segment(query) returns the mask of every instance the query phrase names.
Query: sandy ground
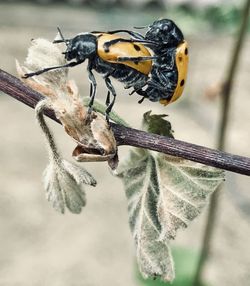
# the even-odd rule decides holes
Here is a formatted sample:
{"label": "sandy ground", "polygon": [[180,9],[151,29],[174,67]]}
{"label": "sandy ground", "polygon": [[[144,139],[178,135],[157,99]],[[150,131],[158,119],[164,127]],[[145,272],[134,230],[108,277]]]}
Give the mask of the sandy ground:
{"label": "sandy ground", "polygon": [[[69,213],[62,215],[56,213],[46,201],[41,181],[41,175],[47,163],[47,158],[43,138],[34,119],[34,111],[5,95],[0,95],[0,120],[1,124],[0,157],[0,285],[10,286],[14,285],[93,286],[107,285],[126,286],[135,286],[139,284],[134,277],[134,249],[127,221],[126,201],[120,181],[111,175],[105,163],[91,163],[83,165],[98,179],[98,185],[95,189],[87,188],[88,203],[81,215],[73,215]],[[115,110],[133,126],[139,127],[141,115],[150,108],[156,113],[168,113],[175,130],[176,138],[203,145],[213,147],[216,141],[216,126],[218,119],[219,101],[211,102],[205,99],[203,95],[206,88],[223,78],[233,41],[232,37],[205,33],[201,35],[187,35],[191,48],[191,58],[189,78],[183,98],[166,109],[158,104],[145,102],[141,105],[136,104],[137,98],[128,96],[120,84],[115,84],[119,94]],[[145,23],[164,15],[140,15],[141,19],[134,13],[122,13],[111,17],[105,13],[60,7],[49,8],[36,6],[10,6],[0,5],[0,44],[1,68],[15,75],[15,58],[23,61],[31,38],[42,37],[53,39],[57,25],[61,27],[66,35],[72,35],[82,31],[127,27]],[[206,272],[206,277],[210,285],[221,286],[249,285],[250,277],[249,217],[250,211],[249,178],[228,173],[227,190],[222,192],[213,249]],[[249,87],[250,59],[248,53],[250,46],[250,38],[244,48],[239,72],[236,81],[230,119],[227,150],[236,154],[250,156],[249,147],[250,140],[249,125],[250,118],[249,111],[250,104]],[[186,231],[180,231],[178,238],[173,244],[184,246],[198,250],[204,225],[205,212]],[[58,143],[64,155],[68,158],[74,145],[57,124],[51,123]],[[88,84],[84,66],[73,69],[70,75],[77,80],[83,94],[88,93]],[[127,147],[120,149],[120,158],[124,157]],[[99,80],[99,91],[105,86]]]}

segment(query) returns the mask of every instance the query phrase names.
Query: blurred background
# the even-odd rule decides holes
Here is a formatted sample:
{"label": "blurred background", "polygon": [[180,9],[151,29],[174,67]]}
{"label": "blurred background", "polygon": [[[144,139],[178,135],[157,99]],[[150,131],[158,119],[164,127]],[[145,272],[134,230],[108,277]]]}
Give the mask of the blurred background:
{"label": "blurred background", "polygon": [[[43,138],[34,118],[34,111],[4,94],[0,93],[0,120],[1,124],[0,161],[0,285],[107,286],[105,285],[128,286],[150,285],[138,278],[135,264],[134,247],[128,224],[126,200],[121,182],[111,174],[106,163],[90,163],[82,165],[98,180],[97,188],[87,188],[87,206],[80,215],[73,215],[68,212],[64,215],[56,213],[46,200],[41,181],[42,174],[48,161]],[[133,127],[140,128],[141,119],[144,112],[151,110],[155,113],[167,113],[175,131],[175,137],[180,140],[215,148],[218,140],[218,124],[221,112],[221,98],[217,95],[227,75],[242,16],[241,10],[245,1],[233,0],[105,0],[52,0],[18,1],[0,1],[0,68],[16,76],[15,58],[22,63],[25,59],[31,39],[40,37],[54,40],[58,25],[67,39],[83,31],[121,29],[133,29],[133,26],[145,26],[162,17],[172,18],[182,30],[190,46],[190,62],[188,80],[183,96],[175,103],[166,107],[145,100],[142,105],[137,104],[138,96],[129,96],[120,83],[114,82],[118,95],[114,110]],[[249,244],[250,230],[249,218],[250,214],[250,181],[248,177],[227,173],[227,180],[223,190],[220,190],[220,202],[217,214],[212,248],[204,273],[205,285],[221,286],[250,285],[250,248]],[[245,40],[241,55],[233,89],[226,144],[226,150],[232,153],[249,157],[250,133],[249,129],[250,113],[250,76],[250,38],[248,33]],[[177,239],[171,244],[175,250],[177,277],[181,277],[182,272],[195,271],[195,262],[201,246],[207,209],[203,214],[193,222],[187,230],[179,232]],[[56,141],[65,157],[69,159],[74,145],[57,123],[49,122],[55,133]],[[70,70],[70,77],[75,79],[83,96],[88,96],[89,84],[87,79],[86,66],[82,65]],[[98,99],[104,103],[105,98],[101,92],[106,89],[103,82],[97,74],[98,84]],[[120,160],[125,158],[128,148],[122,146],[119,150]],[[180,285],[187,286],[187,279],[183,279]]]}

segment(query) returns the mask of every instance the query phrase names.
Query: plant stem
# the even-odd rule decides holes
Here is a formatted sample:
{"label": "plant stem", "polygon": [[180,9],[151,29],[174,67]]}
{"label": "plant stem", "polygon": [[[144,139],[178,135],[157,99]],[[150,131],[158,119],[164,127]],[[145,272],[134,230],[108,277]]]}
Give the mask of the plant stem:
{"label": "plant stem", "polygon": [[[117,145],[127,145],[144,148],[174,156],[180,157],[211,166],[250,176],[250,158],[239,156],[197,145],[166,137],[138,130],[113,123],[111,123],[111,126],[117,141]],[[25,85],[19,80],[13,76],[1,70],[0,71],[0,90],[33,108],[35,107],[38,102],[44,98],[42,95]],[[54,112],[51,110],[47,110],[44,114],[60,123],[55,116]]]}
{"label": "plant stem", "polygon": [[[244,6],[242,10],[242,21],[232,54],[232,59],[230,63],[227,75],[222,92],[222,105],[221,116],[218,130],[219,132],[217,145],[219,150],[225,150],[226,134],[228,126],[229,111],[231,100],[232,90],[242,48],[246,34],[248,25],[250,5],[250,0],[246,0]],[[206,261],[211,250],[212,246],[212,240],[215,228],[218,208],[219,208],[219,197],[221,186],[216,192],[212,195],[207,218],[202,245],[200,257],[197,267],[194,280],[193,286],[201,286],[203,279]]]}

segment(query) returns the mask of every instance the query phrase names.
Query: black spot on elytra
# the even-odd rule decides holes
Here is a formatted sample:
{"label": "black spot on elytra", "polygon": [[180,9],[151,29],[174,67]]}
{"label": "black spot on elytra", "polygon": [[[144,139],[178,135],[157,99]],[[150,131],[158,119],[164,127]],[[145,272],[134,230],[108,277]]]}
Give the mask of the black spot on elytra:
{"label": "black spot on elytra", "polygon": [[185,80],[183,80],[185,79],[181,80],[180,85],[181,86],[183,86],[185,84]]}
{"label": "black spot on elytra", "polygon": [[105,54],[106,53],[110,52],[109,51],[109,47],[108,46],[104,44],[103,46]]}
{"label": "black spot on elytra", "polygon": [[185,55],[188,55],[188,48],[185,48]]}
{"label": "black spot on elytra", "polygon": [[133,45],[136,51],[140,51],[141,49],[138,45],[134,44]]}

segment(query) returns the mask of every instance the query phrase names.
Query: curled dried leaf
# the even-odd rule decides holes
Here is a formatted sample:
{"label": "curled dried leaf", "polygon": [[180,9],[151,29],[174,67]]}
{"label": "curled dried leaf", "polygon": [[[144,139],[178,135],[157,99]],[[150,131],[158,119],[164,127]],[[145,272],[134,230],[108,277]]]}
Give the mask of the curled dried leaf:
{"label": "curled dried leaf", "polygon": [[86,205],[85,192],[82,185],[88,185],[95,186],[97,181],[84,169],[74,164],[62,159],[49,128],[44,119],[43,110],[49,106],[46,100],[42,100],[37,105],[35,109],[37,120],[42,130],[46,140],[46,144],[49,156],[49,164],[44,173],[43,181],[46,192],[46,196],[48,200],[57,211],[64,213],[66,207],[73,213],[81,213],[82,207]]}
{"label": "curled dried leaf", "polygon": [[54,44],[44,39],[32,40],[32,44],[28,51],[28,55],[22,67],[17,61],[17,70],[19,75],[26,84],[46,96],[49,101],[50,107],[54,110],[57,117],[62,123],[67,134],[76,141],[77,146],[73,153],[73,157],[78,161],[107,161],[112,168],[116,168],[118,163],[116,142],[112,130],[108,125],[105,118],[101,114],[94,112],[89,113],[87,108],[83,104],[83,100],[80,95],[77,87],[74,81],[68,79],[68,68],[54,70],[29,78],[22,78],[28,72],[33,72],[48,67],[61,65],[65,63],[65,59],[58,44]]}

